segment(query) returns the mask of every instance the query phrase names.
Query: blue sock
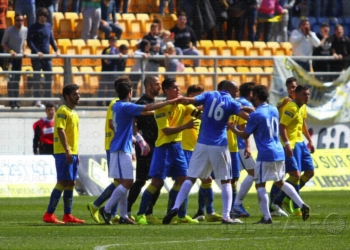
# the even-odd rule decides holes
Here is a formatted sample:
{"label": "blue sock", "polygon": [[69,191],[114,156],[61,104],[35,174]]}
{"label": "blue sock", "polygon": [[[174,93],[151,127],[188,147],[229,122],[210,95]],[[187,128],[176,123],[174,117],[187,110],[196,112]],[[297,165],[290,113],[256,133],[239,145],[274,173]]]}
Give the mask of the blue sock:
{"label": "blue sock", "polygon": [[280,200],[279,193],[282,192],[276,185],[272,185],[270,193],[270,204],[276,204],[280,206],[281,206],[282,200]]}
{"label": "blue sock", "polygon": [[98,207],[100,207],[104,202],[108,200],[115,189],[116,187],[115,183],[111,183],[102,193],[94,202],[94,206],[95,205]]}
{"label": "blue sock", "polygon": [[50,199],[47,210],[48,213],[54,213],[56,209],[58,203],[59,203],[61,195],[64,189],[64,187],[59,184],[56,184],[55,188],[53,189],[51,194]]}
{"label": "blue sock", "polygon": [[187,213],[188,203],[188,197],[186,197],[186,198],[179,208],[178,213],[178,217],[181,218],[185,217]]}
{"label": "blue sock", "polygon": [[201,184],[200,191],[202,194],[204,198],[205,205],[207,214],[211,214],[214,213],[213,202],[214,198],[214,194],[212,188],[212,183],[207,183],[209,184]]}
{"label": "blue sock", "polygon": [[234,210],[233,210],[235,198],[236,198],[237,193],[236,182],[237,184],[236,180],[233,184],[232,182],[232,201],[231,208],[230,212],[233,213]]}
{"label": "blue sock", "polygon": [[63,193],[64,207],[64,214],[71,214],[72,212],[73,194],[73,192],[74,186],[70,186],[66,187]]}
{"label": "blue sock", "polygon": [[204,214],[205,204],[206,206],[205,201],[205,196],[204,191],[202,187],[200,187],[198,194],[198,212],[202,212],[200,213]]}
{"label": "blue sock", "polygon": [[[168,204],[167,209],[167,213],[171,212],[170,211],[174,206],[176,199],[177,196],[179,192],[180,188],[181,187],[175,184],[174,185],[170,191],[169,194]],[[181,209],[179,208],[179,215]],[[185,216],[179,216],[181,218]],[[180,207],[182,207],[183,203],[182,205]],[[183,211],[182,212],[183,214]]]}
{"label": "blue sock", "polygon": [[137,215],[141,215],[146,214],[146,212],[148,208],[152,203],[154,193],[158,190],[158,189],[151,184],[147,187],[147,188],[143,193],[140,204],[139,210],[137,214]]}

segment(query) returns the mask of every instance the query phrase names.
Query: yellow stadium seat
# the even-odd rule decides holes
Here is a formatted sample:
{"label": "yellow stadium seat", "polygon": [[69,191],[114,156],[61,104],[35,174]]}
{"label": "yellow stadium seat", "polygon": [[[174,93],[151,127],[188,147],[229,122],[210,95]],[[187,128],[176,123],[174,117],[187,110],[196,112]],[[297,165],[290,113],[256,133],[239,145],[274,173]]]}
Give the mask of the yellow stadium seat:
{"label": "yellow stadium seat", "polygon": [[86,45],[85,41],[82,39],[72,39],[71,41],[72,45],[74,45],[78,47],[78,53],[80,53],[80,49],[81,47]]}
{"label": "yellow stadium seat", "polygon": [[151,21],[151,20],[148,14],[146,13],[136,13],[135,16],[136,16],[136,20],[142,21],[141,22],[141,24],[142,32],[145,33],[147,32],[146,27],[146,23],[147,21]]}
{"label": "yellow stadium seat", "polygon": [[210,40],[200,40],[199,44],[201,45],[199,46],[205,47],[209,47],[213,46],[213,42]]}
{"label": "yellow stadium seat", "polygon": [[[101,59],[83,58],[81,61],[80,65],[83,66],[96,66],[101,65]],[[93,50],[92,46],[86,45],[81,47],[81,55],[96,55],[96,48],[95,51],[94,53]]]}
{"label": "yellow stadium seat", "polygon": [[[276,50],[274,50],[271,48],[265,47],[267,48],[263,48],[262,52],[262,56],[271,56],[275,55],[272,53],[276,53]],[[273,60],[271,59],[265,59],[267,60],[263,60],[262,66],[269,66],[267,67],[273,66]]]}
{"label": "yellow stadium seat", "polygon": [[[80,93],[85,94],[86,92],[84,84],[83,75],[81,74],[72,74],[72,83],[73,83],[78,85],[80,89]],[[73,66],[72,67],[72,73],[78,73],[80,72],[78,68],[79,67]]]}
{"label": "yellow stadium seat", "polygon": [[[25,73],[21,75],[21,77],[19,87],[19,94],[28,94],[29,90],[28,92],[28,74]],[[34,71],[33,70],[32,66],[22,66],[22,72],[30,71]]]}
{"label": "yellow stadium seat", "polygon": [[15,11],[8,10],[6,13],[6,27],[8,27],[8,28],[14,25],[15,20],[14,19],[15,15]]}
{"label": "yellow stadium seat", "polygon": [[82,32],[83,20],[81,19],[76,19],[75,22],[75,34],[74,38],[76,38],[77,39],[82,37]]}
{"label": "yellow stadium seat", "polygon": [[[64,19],[64,16],[62,12],[54,12],[53,15],[53,25],[52,25],[54,37],[59,37],[59,21],[62,19]],[[27,26],[26,24],[25,26]]]}
{"label": "yellow stadium seat", "polygon": [[165,30],[169,30],[175,26],[176,24],[177,19],[176,15],[172,14],[167,14],[163,16],[163,27]]}
{"label": "yellow stadium seat", "polygon": [[[29,66],[33,65],[31,63],[31,59],[27,57],[26,58],[22,58],[22,66]],[[27,55],[31,54],[31,50],[28,45],[25,45],[25,49],[24,50]]]}
{"label": "yellow stadium seat", "polygon": [[65,11],[64,16],[66,19],[70,19],[74,21],[74,20],[79,19],[79,15],[75,12],[66,12]]}
{"label": "yellow stadium seat", "polygon": [[[56,58],[52,58],[52,66],[63,66],[64,64],[64,59],[59,57],[54,57]],[[63,46],[57,45],[57,47],[61,54],[64,54],[61,51],[63,50]],[[55,54],[55,53],[51,46],[50,49],[50,54]],[[29,65],[31,65],[31,61],[30,64],[23,64],[23,60],[22,62],[23,67],[24,66]]]}
{"label": "yellow stadium seat", "polygon": [[[164,78],[164,74],[162,73],[166,72],[166,71],[165,67],[159,66],[161,67],[158,67],[159,76],[158,77],[161,83],[162,81],[163,83]],[[180,88],[181,90],[181,85]]]}
{"label": "yellow stadium seat", "polygon": [[283,56],[287,55],[285,48],[277,48],[275,51],[274,55],[279,56]]}
{"label": "yellow stadium seat", "polygon": [[3,73],[2,75],[3,71],[3,70],[0,66],[0,95],[6,95],[7,93],[7,85],[8,83],[7,78],[6,80]]}
{"label": "yellow stadium seat", "polygon": [[130,30],[131,32],[130,25],[130,20],[126,20],[122,19],[117,21],[119,22],[118,23],[120,27],[121,27],[123,31],[121,37],[123,39],[131,39],[131,34]]}
{"label": "yellow stadium seat", "polygon": [[[205,78],[204,74],[199,74],[201,75],[190,75],[190,82],[191,86],[193,84],[199,84],[203,86],[205,86]],[[207,67],[195,67],[194,70],[197,73],[208,73],[208,71]]]}
{"label": "yellow stadium seat", "polygon": [[250,41],[241,41],[240,44],[241,47],[243,47],[247,48],[247,50],[250,48],[254,47],[253,43]]}
{"label": "yellow stadium seat", "polygon": [[254,48],[257,48],[261,50],[266,47],[266,43],[263,41],[254,41],[253,44]]}
{"label": "yellow stadium seat", "polygon": [[[222,72],[221,68],[217,67],[216,70],[218,74],[217,77],[216,82],[217,84],[224,80],[226,80],[226,77],[224,75],[220,75],[221,72],[222,74]],[[213,82],[214,84],[215,75],[214,73],[215,69],[214,67],[208,67],[208,72],[213,73],[212,78],[213,76]]]}
{"label": "yellow stadium seat", "polygon": [[123,44],[129,47],[130,47],[129,41],[124,39],[123,40],[119,40],[117,41],[117,45],[118,47]]}
{"label": "yellow stadium seat", "polygon": [[99,86],[99,82],[98,77],[95,73],[94,75],[94,71],[92,67],[80,67],[80,72],[83,73],[83,80],[85,88],[87,93],[91,94],[95,94],[96,93]]}
{"label": "yellow stadium seat", "polygon": [[62,47],[61,52],[61,54],[67,54],[67,47],[72,45],[72,44],[71,40],[66,38],[67,39],[57,39],[57,45]]}
{"label": "yellow stadium seat", "polygon": [[246,82],[254,82],[258,84],[260,84],[260,80],[261,78],[260,73],[264,73],[263,69],[260,67],[251,67],[250,70],[251,73],[256,73],[256,75],[252,75],[248,76],[247,74]]}
{"label": "yellow stadium seat", "polygon": [[[223,46],[225,47],[222,47],[221,51],[221,55],[224,56],[233,56],[234,54],[234,49],[232,47],[228,46]],[[219,62],[219,66],[233,66],[235,65],[235,61],[232,59],[225,59],[217,61]]]}
{"label": "yellow stadium seat", "polygon": [[280,48],[280,46],[278,42],[270,41],[266,43],[267,46],[265,47],[273,49],[272,50],[272,54],[274,54],[276,49],[279,48]]}
{"label": "yellow stadium seat", "polygon": [[288,56],[292,55],[292,50],[293,48],[291,43],[289,42],[281,42],[280,45],[280,47],[285,49],[286,53],[287,56],[288,54]]}
{"label": "yellow stadium seat", "polygon": [[57,74],[53,74],[53,80],[52,89],[52,93],[56,95],[61,95],[64,83],[64,78],[63,74],[64,72],[63,67],[52,67],[52,71],[56,73]]}
{"label": "yellow stadium seat", "polygon": [[91,46],[94,48],[98,47],[96,46],[101,46],[101,44],[100,40],[96,39],[87,39],[86,44],[86,45]]}
{"label": "yellow stadium seat", "polygon": [[220,47],[221,48],[227,46],[226,42],[223,40],[213,40],[213,46]]}
{"label": "yellow stadium seat", "polygon": [[139,38],[143,36],[143,32],[142,23],[140,20],[131,20],[130,23],[131,38],[135,39]]}
{"label": "yellow stadium seat", "polygon": [[222,67],[222,72],[224,73],[228,73],[222,76],[226,77],[225,78],[225,80],[230,80],[236,82],[238,84],[240,84],[240,76],[238,75],[236,75],[236,70],[232,67]]}
{"label": "yellow stadium seat", "polygon": [[191,67],[185,67],[184,71],[181,73],[188,73],[186,74],[176,74],[176,79],[177,83],[181,86],[185,86],[184,89],[181,89],[181,93],[185,93],[188,86],[193,84],[195,84],[191,82],[190,79],[189,75],[194,72],[193,68]]}
{"label": "yellow stadium seat", "polygon": [[[236,67],[237,74],[238,73],[250,73],[250,71],[248,67]],[[251,79],[252,78],[248,78],[250,77],[244,74],[241,74],[240,77],[240,83],[243,83],[247,81],[247,79]]]}
{"label": "yellow stadium seat", "polygon": [[148,13],[152,12],[152,6],[155,4],[150,0],[138,0],[136,1],[132,1],[130,5],[129,4],[129,8],[132,8],[133,11],[130,10],[130,12],[138,12],[143,13],[141,12]]}
{"label": "yellow stadium seat", "polygon": [[[260,53],[260,49],[256,47],[251,47],[253,48],[250,48],[248,52],[249,56],[258,56],[262,55]],[[252,66],[261,66],[262,62],[262,60],[254,59],[250,59],[249,61],[249,65]]]}
{"label": "yellow stadium seat", "polygon": [[156,19],[163,20],[163,18],[162,14],[158,13],[151,13],[150,16],[151,21],[152,20]]}
{"label": "yellow stadium seat", "polygon": [[[70,55],[77,55],[81,54],[81,47],[83,46],[73,45],[69,45],[71,46],[67,46],[67,54]],[[72,58],[71,61],[72,66],[80,66],[81,64],[81,60],[77,58]]]}
{"label": "yellow stadium seat", "polygon": [[102,39],[100,40],[101,46],[106,47],[110,46],[109,45],[109,43],[108,39]]}
{"label": "yellow stadium seat", "polygon": [[136,20],[136,18],[134,14],[132,13],[122,13],[121,16],[123,20]]}
{"label": "yellow stadium seat", "polygon": [[[244,57],[248,55],[247,49],[248,48],[244,47],[238,46],[240,47],[236,47],[234,56],[239,56]],[[235,65],[238,66],[248,66],[248,60],[242,59],[236,59],[235,61]]]}
{"label": "yellow stadium seat", "polygon": [[[208,51],[208,54],[206,55],[213,56],[217,56],[221,54],[221,49],[215,46],[210,46],[212,47],[209,47],[207,51]],[[207,62],[206,66],[215,66],[214,64],[214,60],[212,59],[210,60],[206,60]],[[218,62],[217,66],[219,65],[219,61],[221,60],[218,60]]]}
{"label": "yellow stadium seat", "polygon": [[264,67],[264,71],[265,73],[269,73],[269,75],[261,75],[260,78],[260,84],[268,87],[269,89],[271,80],[272,79],[273,67]]}

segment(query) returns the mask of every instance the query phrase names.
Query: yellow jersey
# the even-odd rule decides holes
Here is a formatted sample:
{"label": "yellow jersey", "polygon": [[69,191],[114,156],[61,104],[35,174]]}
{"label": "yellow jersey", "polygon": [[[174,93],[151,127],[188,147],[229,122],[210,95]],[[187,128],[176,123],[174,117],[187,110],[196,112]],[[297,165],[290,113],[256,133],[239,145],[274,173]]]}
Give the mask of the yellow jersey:
{"label": "yellow jersey", "polygon": [[163,129],[170,127],[177,127],[184,124],[184,119],[186,115],[191,115],[196,108],[192,105],[187,105],[187,106],[180,104],[170,104],[155,111],[154,115],[158,128],[158,136],[156,141],[155,146],[158,147],[164,144],[174,142],[182,142],[182,132],[177,133],[170,135],[164,135]]}
{"label": "yellow jersey", "polygon": [[79,118],[77,113],[74,109],[70,109],[67,105],[61,105],[58,109],[55,115],[54,130],[54,154],[58,154],[65,153],[65,150],[59,138],[57,129],[60,128],[64,130],[66,135],[67,143],[69,147],[71,154],[76,155],[78,154],[79,138]]}
{"label": "yellow jersey", "polygon": [[[290,142],[291,147],[293,150],[296,142],[301,142],[304,140],[303,137],[303,133],[302,131],[304,120],[307,116],[306,111],[306,105],[302,105],[300,108],[294,101],[291,101],[284,106],[281,111],[280,123],[286,126],[287,135]],[[284,142],[281,137],[281,142],[284,147]]]}
{"label": "yellow jersey", "polygon": [[119,98],[116,98],[112,100],[108,107],[105,123],[105,149],[106,151],[110,149],[110,144],[114,136],[114,130],[109,127],[109,120],[112,120],[113,118],[113,112],[112,108],[115,103],[115,102],[119,100]]}
{"label": "yellow jersey", "polygon": [[[229,129],[227,131],[228,145],[229,151],[233,153],[239,151],[238,146],[237,135]],[[237,125],[241,125],[246,123],[246,121],[235,115],[233,115],[229,117],[229,122],[233,122]]]}
{"label": "yellow jersey", "polygon": [[199,125],[191,129],[187,129],[182,131],[182,146],[183,150],[192,151],[194,151],[194,149],[196,145],[198,137],[200,125],[201,120],[195,118],[190,115],[186,115],[183,122],[185,124],[188,122],[192,119],[196,119],[196,123],[197,121],[199,124]]}

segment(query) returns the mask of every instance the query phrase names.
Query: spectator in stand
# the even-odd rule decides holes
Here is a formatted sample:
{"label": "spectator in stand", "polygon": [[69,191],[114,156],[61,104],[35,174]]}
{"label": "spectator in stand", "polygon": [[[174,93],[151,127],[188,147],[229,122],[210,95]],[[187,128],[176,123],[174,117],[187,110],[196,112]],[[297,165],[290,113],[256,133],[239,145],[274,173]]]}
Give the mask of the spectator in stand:
{"label": "spectator in stand", "polygon": [[[117,60],[117,71],[122,72],[124,72],[125,71],[127,59],[126,58],[122,58]],[[119,53],[123,55],[127,55],[128,53],[128,46],[124,44],[120,45],[118,49],[119,49]]]}
{"label": "spectator in stand", "polygon": [[35,23],[36,17],[36,13],[35,0],[16,0],[14,5],[16,14],[17,13],[21,13],[23,16],[26,15],[27,21],[27,26],[29,27],[33,24]]}
{"label": "spectator in stand", "polygon": [[[116,79],[118,75],[114,73],[119,70],[118,69],[117,67],[120,60],[124,60],[122,59],[117,58],[117,55],[121,56],[123,55],[119,53],[119,51],[117,47],[117,38],[113,36],[109,38],[109,46],[102,51],[102,55],[116,55],[116,59],[102,59],[102,67],[101,71],[104,72],[110,72],[110,74],[102,74],[98,91],[98,95],[97,96],[101,98],[104,97],[110,97],[110,98],[114,97],[114,86],[113,84]],[[97,105],[98,106],[103,106],[103,102],[98,100]],[[107,107],[109,104],[109,102],[107,102]]]}
{"label": "spectator in stand", "polygon": [[[101,19],[99,27],[99,30],[105,33],[105,39],[109,39],[111,31],[112,33],[113,31],[119,40],[121,36],[123,31],[118,22],[116,16],[115,5],[115,1],[113,0],[105,0],[101,1]],[[110,20],[110,15],[112,15],[112,17],[113,21]]]}
{"label": "spectator in stand", "polygon": [[[161,43],[162,41],[160,37],[158,36],[159,32],[158,28],[158,24],[152,23],[150,29],[151,29],[149,33],[142,38],[150,42],[150,51],[149,51],[152,56],[155,55],[162,55],[163,53],[161,49]],[[160,61],[156,59],[152,59],[150,58],[146,66],[146,71],[150,71],[153,72],[157,71],[158,73],[158,69],[160,65]]]}
{"label": "spectator in stand", "polygon": [[[232,10],[237,3],[238,0],[232,0],[228,1],[226,0],[227,2],[227,6],[228,10],[227,13],[228,17],[227,22],[227,27],[226,32],[227,40],[237,40],[242,39],[244,32],[244,28],[243,31],[240,31],[241,27],[240,18],[241,20],[242,14]],[[234,38],[232,35],[233,29],[234,31]]]}
{"label": "spectator in stand", "polygon": [[129,79],[130,79],[133,85],[133,88],[132,86],[133,92],[131,96],[136,97],[138,86],[139,81],[143,78],[141,73],[145,71],[144,70],[146,66],[146,60],[143,60],[149,58],[150,56],[149,51],[150,53],[150,46],[151,46],[149,41],[145,39],[143,39],[138,45],[138,50],[135,51],[134,55],[141,56],[145,59],[135,59],[135,63],[134,64],[131,68],[131,72],[138,72],[141,74],[136,74],[130,75]]}
{"label": "spectator in stand", "polygon": [[287,11],[282,17],[282,21],[273,23],[272,33],[271,40],[279,42],[287,42],[288,40],[288,31],[289,19],[293,18],[292,17],[291,15],[292,10],[295,0],[279,0],[280,4],[283,8],[287,10]]}
{"label": "spectator in stand", "polygon": [[34,135],[33,144],[33,153],[36,155],[40,154],[41,155],[53,155],[53,149],[54,123],[55,109],[54,104],[50,103],[46,103],[45,105],[45,109],[46,117],[40,119],[33,124]]}
{"label": "spectator in stand", "polygon": [[97,39],[98,35],[98,31],[100,23],[101,17],[101,0],[82,0],[82,8],[83,22],[82,33],[82,37],[85,41],[88,39]]}
{"label": "spectator in stand", "polygon": [[[311,0],[313,1],[308,0],[308,7],[310,11],[309,16],[313,16],[317,18],[323,16],[324,16],[324,7],[323,0]],[[297,2],[300,2],[300,0],[297,0]]]}
{"label": "spectator in stand", "polygon": [[[79,6],[80,0],[72,0],[71,3],[71,12],[76,12],[78,15],[80,12],[80,4]],[[70,0],[61,0],[61,11],[64,15],[66,11],[67,13],[68,6],[68,2],[69,4]]]}
{"label": "spectator in stand", "polygon": [[248,35],[248,40],[252,42],[255,40],[255,34],[254,27],[256,19],[257,13],[257,0],[251,0],[246,2],[249,4],[247,9],[239,19],[239,24],[238,35],[237,40],[240,41],[244,40],[244,34],[246,23],[247,21]]}
{"label": "spectator in stand", "polygon": [[[300,24],[300,29],[297,29],[293,30],[290,36],[290,41],[293,47],[292,55],[295,56],[312,56],[314,46],[315,47],[319,47],[321,43],[315,33],[311,31],[310,26],[308,19],[303,19]],[[301,60],[295,60],[298,64],[308,72],[310,71],[310,60],[303,59]]]}
{"label": "spectator in stand", "polygon": [[332,44],[331,48],[331,52],[336,60],[331,63],[331,71],[334,72],[339,72],[348,68],[349,64],[350,46],[350,38],[344,35],[344,30],[342,25],[336,25],[334,32]]}
{"label": "spectator in stand", "polygon": [[167,48],[167,44],[170,43],[172,43],[174,46],[172,39],[171,40],[171,35],[170,31],[166,30],[165,30],[160,34],[161,42],[161,51],[165,52]]}
{"label": "spectator in stand", "polygon": [[[324,6],[325,6],[326,13],[325,13],[327,17],[342,17],[343,13],[343,0],[325,0]],[[335,6],[336,11],[334,14],[334,4]]]}
{"label": "spectator in stand", "polygon": [[[129,0],[123,0],[123,9],[123,13],[128,13]],[[116,6],[115,6],[117,14],[118,13],[120,13],[121,7],[121,2],[122,0],[116,0]]]}
{"label": "spectator in stand", "polygon": [[174,0],[160,0],[159,11],[160,14],[165,15],[165,11],[166,3],[168,3],[168,12],[169,14],[173,14],[174,12]]}
{"label": "spectator in stand", "polygon": [[[8,7],[8,0],[0,0],[0,41],[2,41],[5,31],[7,27],[6,26],[6,14]],[[0,67],[2,67],[3,71],[5,68],[5,58],[0,58]],[[4,49],[1,45],[0,48],[0,53],[4,53]]]}
{"label": "spectator in stand", "polygon": [[[192,28],[186,25],[187,19],[185,13],[179,13],[177,21],[177,25],[173,28],[170,30],[171,34],[171,38],[174,39],[175,43],[174,42],[177,52],[177,54],[184,55],[191,55],[198,56],[200,55],[198,50],[196,49],[197,41],[195,34]],[[200,61],[200,59],[193,60],[193,67],[197,67],[200,66]]]}
{"label": "spectator in stand", "polygon": [[[321,25],[320,32],[316,34],[318,38],[321,42],[320,46],[314,49],[313,54],[313,56],[332,56],[331,49],[333,36],[330,36],[330,28],[328,23],[324,23]],[[327,60],[313,60],[313,70],[316,72],[330,72],[330,64],[331,62]],[[325,76],[327,75],[323,75],[321,76],[316,76],[320,81],[324,81],[325,82],[329,81],[329,77]]]}
{"label": "spectator in stand", "polygon": [[260,36],[263,31],[264,35],[263,41],[268,42],[270,39],[272,23],[268,20],[273,17],[274,17],[275,13],[284,15],[288,12],[287,9],[283,9],[278,0],[262,0],[259,9],[258,7],[257,21],[258,21],[256,34],[255,38],[256,42],[260,40]]}
{"label": "spectator in stand", "polygon": [[[171,58],[172,55],[176,55],[176,50],[174,46],[170,41],[167,45],[166,53],[165,54],[167,57],[165,61],[165,64],[166,72],[183,72],[184,70],[184,65],[181,63],[179,59]],[[165,75],[165,79],[172,78],[176,78],[176,75]]]}
{"label": "spectator in stand", "polygon": [[[11,53],[12,58],[9,60],[12,65],[12,71],[21,71],[22,67],[22,58],[16,58],[16,54],[23,54],[23,56],[26,56],[24,49],[24,43],[27,37],[28,29],[23,26],[24,17],[20,13],[15,13],[15,26],[10,27],[6,30],[1,43],[2,47],[7,53]],[[15,98],[19,97],[19,85],[21,74],[13,74],[11,78],[9,79],[8,84],[8,96]],[[19,101],[11,100],[9,103],[12,109],[16,108],[14,107],[20,108],[20,104]]]}
{"label": "spectator in stand", "polygon": [[[293,16],[298,17],[307,17],[309,14],[309,9],[308,5],[307,0],[296,0],[296,1],[293,8]],[[317,3],[312,3],[315,4]]]}
{"label": "spectator in stand", "polygon": [[158,30],[159,34],[157,35],[161,36],[165,30],[164,31],[163,21],[161,19],[155,18],[153,21],[153,23],[158,24]]}
{"label": "spectator in stand", "polygon": [[58,0],[37,0],[35,1],[36,5],[36,9],[40,9],[38,8],[43,7],[47,9],[49,14],[48,19],[47,17],[47,22],[49,22],[53,27],[53,12],[58,12]]}
{"label": "spectator in stand", "polygon": [[[28,32],[27,42],[32,54],[36,54],[40,57],[31,58],[32,63],[33,71],[39,71],[41,70],[51,72],[52,70],[52,63],[51,58],[43,58],[43,54],[50,54],[50,44],[58,57],[59,53],[57,48],[56,43],[53,36],[52,27],[47,21],[49,15],[46,8],[39,8],[37,14],[37,22],[33,24],[29,27]],[[52,74],[44,74],[45,80],[43,84],[44,93],[44,97],[51,97]],[[35,99],[40,97],[40,87],[39,89],[40,81],[40,74],[34,74],[34,83],[33,90]],[[41,107],[41,101],[36,101],[34,106]]]}

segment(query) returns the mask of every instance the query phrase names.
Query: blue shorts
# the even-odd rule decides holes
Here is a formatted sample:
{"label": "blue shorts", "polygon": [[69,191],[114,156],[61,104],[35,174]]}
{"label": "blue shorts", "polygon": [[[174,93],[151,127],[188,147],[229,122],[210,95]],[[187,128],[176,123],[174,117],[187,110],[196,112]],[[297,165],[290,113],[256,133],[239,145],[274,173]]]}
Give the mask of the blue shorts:
{"label": "blue shorts", "polygon": [[239,178],[240,176],[240,165],[239,152],[230,152],[231,158],[231,164],[232,178]]}
{"label": "blue shorts", "polygon": [[300,172],[311,170],[314,170],[314,166],[313,164],[311,155],[309,150],[304,142],[299,142],[297,143],[296,143],[294,148],[293,153],[295,156],[295,158],[299,167]]}
{"label": "blue shorts", "polygon": [[155,147],[150,168],[149,175],[152,178],[158,178],[164,180],[168,176],[174,177],[183,176],[187,176],[188,164],[187,164],[185,155],[180,142],[174,143],[165,144],[159,147]]}
{"label": "blue shorts", "polygon": [[193,151],[185,150],[183,150],[187,163],[187,165],[189,165],[191,157],[193,153]]}
{"label": "blue shorts", "polygon": [[78,155],[72,155],[73,157],[73,162],[69,164],[66,164],[66,156],[63,152],[62,154],[54,154],[55,162],[56,166],[57,180],[60,181],[66,180],[71,181],[76,180],[78,171]]}
{"label": "blue shorts", "polygon": [[297,171],[301,172],[309,170],[314,170],[314,168],[311,156],[309,150],[304,142],[300,142],[296,143],[294,148],[293,151],[293,156],[291,157],[287,157],[287,155],[285,161],[286,173],[299,170]]}

